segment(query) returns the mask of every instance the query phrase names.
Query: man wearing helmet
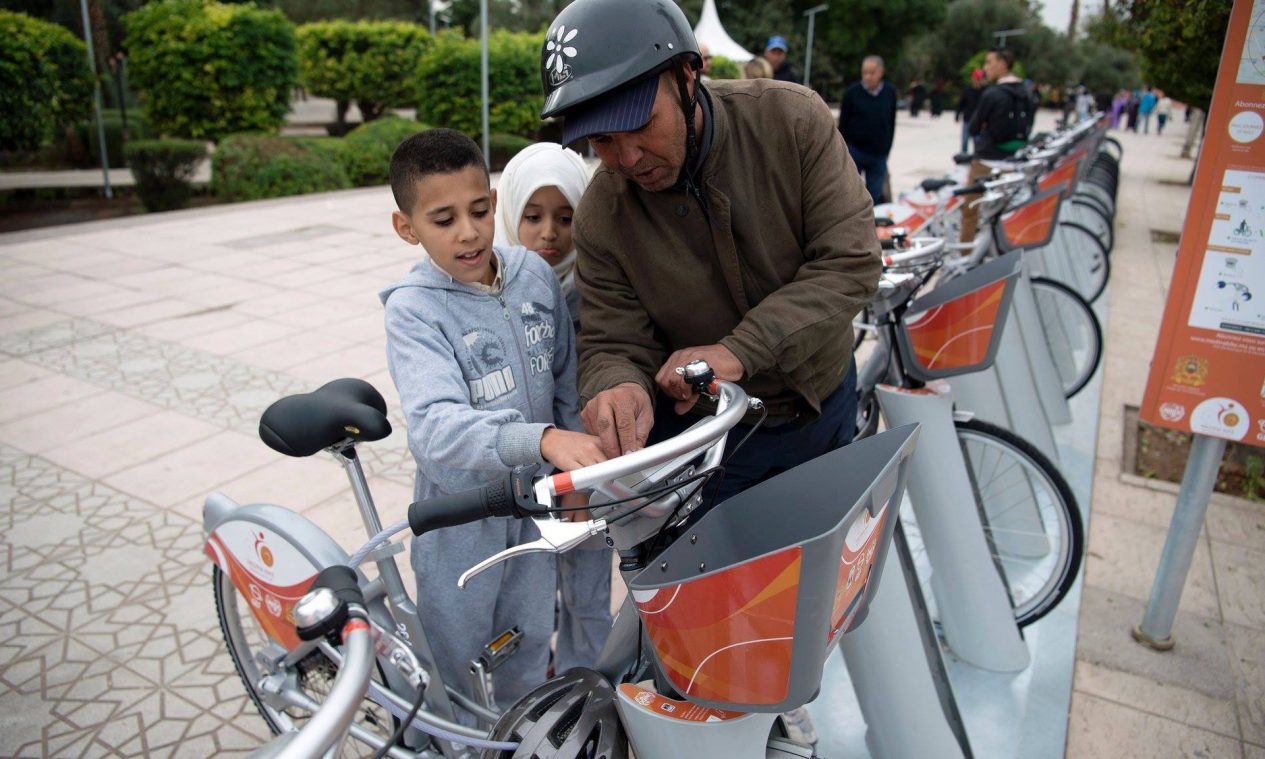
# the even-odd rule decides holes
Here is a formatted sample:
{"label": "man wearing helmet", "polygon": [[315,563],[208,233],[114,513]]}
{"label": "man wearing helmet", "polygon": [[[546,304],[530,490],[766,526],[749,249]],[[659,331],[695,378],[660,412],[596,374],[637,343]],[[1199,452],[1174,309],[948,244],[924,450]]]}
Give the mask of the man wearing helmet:
{"label": "man wearing helmet", "polygon": [[642,448],[653,428],[655,438],[671,436],[692,422],[688,410],[708,411],[674,370],[695,358],[707,360],[721,379],[736,381],[768,404],[768,419],[727,465],[721,498],[850,441],[855,423],[855,370],[851,360],[852,319],[873,297],[881,267],[870,198],[823,101],[809,89],[773,80],[698,82],[699,49],[684,15],[671,0],[575,0],[551,24],[542,55],[545,107],[541,117],[562,117],[565,143],[585,137],[603,163],[576,212],[577,280],[581,296],[580,387],[584,424],[599,437],[608,456]]}

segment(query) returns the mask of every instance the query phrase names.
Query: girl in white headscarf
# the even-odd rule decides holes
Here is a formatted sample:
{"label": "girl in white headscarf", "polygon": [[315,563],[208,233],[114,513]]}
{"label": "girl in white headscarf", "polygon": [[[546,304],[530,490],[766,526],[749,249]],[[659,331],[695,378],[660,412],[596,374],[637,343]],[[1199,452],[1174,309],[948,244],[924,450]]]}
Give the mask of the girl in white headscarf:
{"label": "girl in white headscarf", "polygon": [[[496,245],[521,245],[536,252],[551,265],[561,284],[572,319],[578,323],[578,296],[574,282],[576,253],[572,240],[572,220],[592,173],[578,154],[555,143],[537,143],[516,154],[506,166],[496,187],[495,240]],[[558,633],[553,668],[557,674],[575,667],[593,667],[610,630],[611,559],[606,546],[599,542],[593,548],[583,547],[561,554],[557,565],[561,601],[558,617]],[[581,499],[563,505],[582,506],[586,499]]]}
{"label": "girl in white headscarf", "polygon": [[575,253],[571,229],[572,219],[592,173],[578,154],[555,143],[537,143],[521,151],[510,160],[503,171],[496,190],[495,243],[499,245],[521,245],[536,252],[551,265],[562,286],[573,321],[578,320],[578,297],[574,280]]}

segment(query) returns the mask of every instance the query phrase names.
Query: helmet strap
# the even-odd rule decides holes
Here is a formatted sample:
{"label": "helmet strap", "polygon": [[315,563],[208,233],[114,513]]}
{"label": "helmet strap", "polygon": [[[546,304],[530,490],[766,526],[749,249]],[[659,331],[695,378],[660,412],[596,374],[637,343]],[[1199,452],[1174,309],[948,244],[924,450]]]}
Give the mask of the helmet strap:
{"label": "helmet strap", "polygon": [[688,89],[683,65],[675,65],[674,71],[679,93],[680,101],[684,114],[686,130],[686,157],[683,169],[684,177],[688,182],[691,178],[690,173],[692,164],[699,150],[697,140],[694,119],[697,102],[697,85],[696,83],[695,96],[691,96]]}

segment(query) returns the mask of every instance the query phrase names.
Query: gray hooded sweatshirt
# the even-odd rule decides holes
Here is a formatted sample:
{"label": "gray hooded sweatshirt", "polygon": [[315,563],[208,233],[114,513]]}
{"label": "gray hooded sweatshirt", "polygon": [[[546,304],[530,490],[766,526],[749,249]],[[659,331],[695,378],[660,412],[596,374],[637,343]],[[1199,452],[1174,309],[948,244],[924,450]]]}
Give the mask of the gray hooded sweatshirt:
{"label": "gray hooded sweatshirt", "polygon": [[575,432],[583,429],[579,420],[573,328],[562,291],[549,265],[522,246],[494,248],[502,265],[500,293],[490,293],[454,280],[427,259],[414,266],[405,279],[379,292],[385,306],[389,369],[400,395],[408,427],[408,443],[419,465],[414,496],[417,500],[485,485],[517,465],[542,463],[540,441],[544,430],[553,424]]}
{"label": "gray hooded sweatshirt", "polygon": [[[574,337],[568,309],[555,275],[541,258],[522,247],[495,248],[501,263],[501,290],[493,294],[453,280],[428,260],[416,265],[405,279],[379,293],[385,306],[389,365],[407,420],[409,446],[418,464],[414,497],[418,500],[486,485],[516,465],[542,463],[539,446],[542,433],[551,423],[570,430],[581,430],[577,405]],[[464,590],[457,589],[457,578],[465,569],[503,549],[540,538],[532,520],[487,519],[432,531],[414,539],[410,558],[417,580],[419,614],[444,682],[470,695],[468,664],[496,636],[515,625],[525,634],[518,651],[493,674],[498,705],[504,710],[545,678],[553,622],[553,601],[558,582],[555,556],[540,553],[516,557],[475,577]],[[581,615],[559,635],[558,664],[592,663],[608,629],[609,563],[606,552],[576,551],[605,574],[586,568],[582,577],[564,579],[564,595],[582,596]],[[578,583],[581,579],[599,585],[605,577],[605,595]],[[458,714],[465,723],[474,725],[473,716]]]}

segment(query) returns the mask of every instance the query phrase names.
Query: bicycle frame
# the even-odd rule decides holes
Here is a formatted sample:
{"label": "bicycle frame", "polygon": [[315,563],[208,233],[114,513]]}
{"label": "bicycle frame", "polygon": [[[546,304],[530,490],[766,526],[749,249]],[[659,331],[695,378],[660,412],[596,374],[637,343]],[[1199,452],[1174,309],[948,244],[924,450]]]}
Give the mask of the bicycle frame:
{"label": "bicycle frame", "polygon": [[[904,481],[904,464],[913,448],[917,425],[829,455],[840,462],[815,463],[827,472],[874,472],[872,480],[852,478],[850,507],[842,520],[832,521],[821,537],[790,541],[785,550],[816,558],[818,568],[800,578],[827,585],[803,590],[804,598],[836,597],[833,613],[790,617],[793,645],[787,690],[781,701],[734,702],[735,693],[713,693],[709,703],[749,709],[744,717],[697,724],[687,719],[656,726],[650,738],[646,727],[636,728],[647,696],[630,686],[622,690],[620,708],[639,757],[671,756],[702,734],[705,746],[725,745],[724,732],[746,749],[731,756],[763,759],[770,726],[781,709],[808,700],[819,681],[821,662],[861,619],[878,583]],[[240,507],[221,493],[210,495],[204,509],[208,555],[222,568],[273,641],[263,685],[274,707],[298,706],[310,710],[317,706],[305,693],[287,691],[283,667],[318,648],[340,667],[347,663],[343,653],[326,643],[302,643],[276,625],[292,616],[294,604],[322,567],[349,562],[347,555],[330,537],[296,513],[267,503]],[[670,441],[603,464],[539,479],[534,490],[539,503],[552,505],[554,497],[574,489],[607,487],[623,478],[623,488],[673,484],[673,468],[689,472],[688,461],[701,456],[703,468],[719,463],[726,432],[747,410],[747,399],[736,386],[716,382],[711,388],[720,398],[718,414]],[[359,574],[373,624],[404,639],[422,661],[429,661],[425,634],[392,561],[400,547],[386,543],[367,554],[379,567],[380,577],[371,582]],[[593,503],[595,518],[585,530],[608,529],[611,542],[637,546],[658,535],[666,524],[678,522],[702,499],[697,492],[678,498],[671,509],[655,509],[637,501],[621,504]],[[488,743],[485,731],[465,727],[432,712],[456,702],[465,707],[467,699],[444,688],[437,670],[426,669],[425,709],[412,727],[440,727],[451,734],[433,745],[443,756],[467,756],[458,740],[477,747]],[[639,643],[613,634],[602,659],[630,663],[629,674],[663,673],[662,661],[676,661],[670,639],[652,637],[651,651],[670,658],[638,661]],[[332,450],[347,472],[368,533],[381,534],[379,518],[353,446],[347,443]],[[415,692],[391,666],[384,666],[388,689],[369,684],[369,697],[404,714]],[[758,555],[730,557],[730,566],[715,558],[716,573],[694,571],[702,581],[727,583],[726,573],[749,574],[762,564]],[[725,509],[716,509],[691,529],[695,535],[705,534],[710,520],[727,519]],[[625,577],[650,576],[660,562],[635,567],[626,560]],[[372,745],[383,743],[352,723],[349,735]],[[515,553],[513,549],[476,565],[467,576]],[[415,755],[394,745],[388,755],[399,757]],[[811,632],[830,618],[829,635]],[[872,528],[854,534],[864,515]],[[655,741],[663,739],[674,749],[655,749]],[[853,572],[839,573],[840,555]],[[697,668],[720,660],[704,655]],[[757,545],[750,550],[760,555],[773,546]],[[804,641],[827,640],[827,646],[816,648]],[[628,603],[637,607],[638,585]],[[825,489],[838,496],[838,482]],[[753,521],[744,511],[738,522]],[[641,554],[647,562],[659,556]],[[781,751],[794,749],[783,741]]]}

